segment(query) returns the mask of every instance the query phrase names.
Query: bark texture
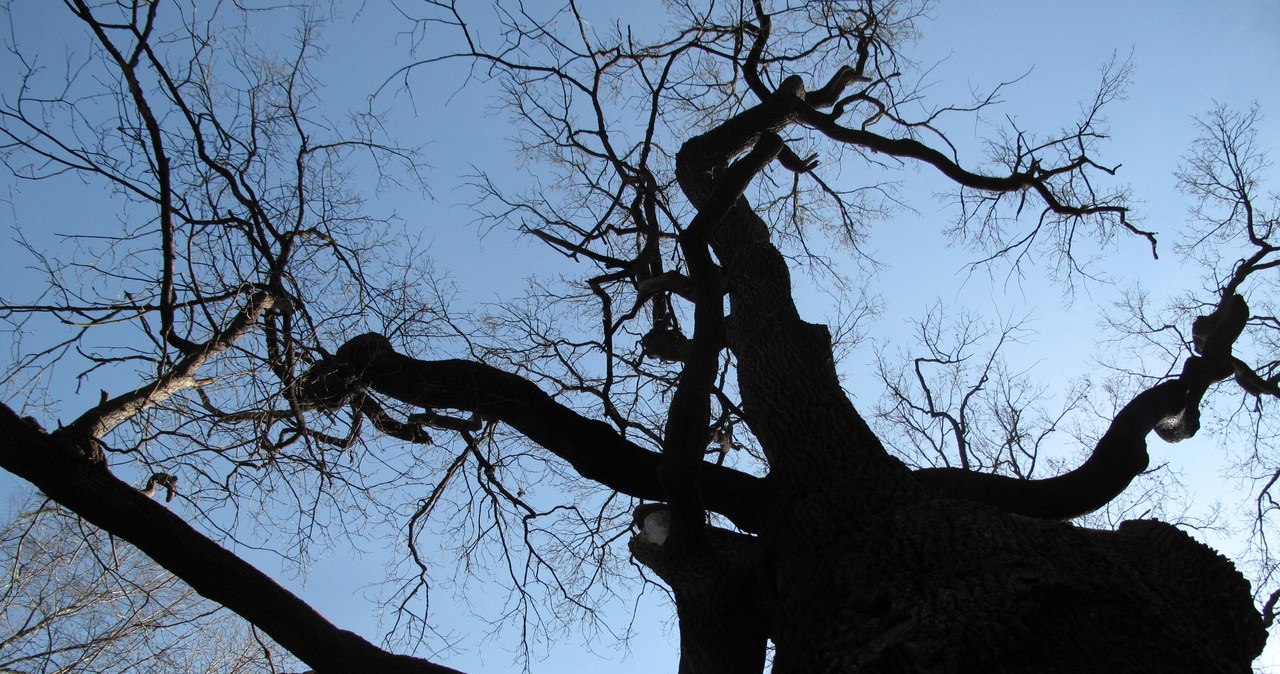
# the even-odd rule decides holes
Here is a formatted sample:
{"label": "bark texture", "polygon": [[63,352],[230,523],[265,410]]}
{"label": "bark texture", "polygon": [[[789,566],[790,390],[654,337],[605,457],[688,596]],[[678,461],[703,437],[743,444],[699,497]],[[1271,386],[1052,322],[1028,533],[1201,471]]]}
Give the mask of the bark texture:
{"label": "bark texture", "polygon": [[[759,542],[767,551],[773,583],[770,635],[777,647],[773,672],[968,672],[1125,671],[1246,672],[1266,639],[1246,582],[1229,562],[1170,526],[1156,522],[1130,523],[1117,532],[1086,531],[1063,523],[1018,515],[1065,516],[1106,504],[1146,465],[1145,437],[1153,427],[1177,427],[1193,416],[1207,384],[1227,374],[1199,372],[1205,362],[1193,357],[1182,378],[1146,392],[1121,412],[1093,458],[1073,476],[1042,484],[1029,483],[1013,498],[990,498],[984,486],[1007,487],[1009,481],[935,472],[914,476],[885,451],[841,390],[832,362],[830,340],[825,328],[803,322],[794,307],[786,262],[770,242],[767,226],[741,197],[711,235],[711,245],[725,271],[731,304],[726,341],[736,357],[747,419],[771,462]],[[801,81],[793,76],[749,110],[685,144],[676,159],[679,184],[696,207],[705,208],[733,157],[799,121],[829,127],[807,101]],[[881,142],[820,127],[834,138],[930,162],[960,183],[993,190],[1039,185],[1030,175],[991,179],[964,171],[936,153],[924,156],[914,141]],[[732,603],[717,610],[681,608],[682,629],[693,616],[739,615]],[[673,579],[678,604],[697,594],[680,588],[696,574]],[[711,575],[699,597],[710,596],[724,579]],[[839,74],[823,91],[838,87]]]}

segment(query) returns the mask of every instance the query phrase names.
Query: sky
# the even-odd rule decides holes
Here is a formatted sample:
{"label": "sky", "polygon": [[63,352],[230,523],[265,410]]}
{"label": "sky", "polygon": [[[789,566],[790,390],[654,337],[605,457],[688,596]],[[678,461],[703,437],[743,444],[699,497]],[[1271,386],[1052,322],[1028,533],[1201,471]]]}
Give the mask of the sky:
{"label": "sky", "polygon": [[[984,133],[1008,115],[1025,127],[1052,128],[1071,123],[1096,86],[1101,66],[1116,54],[1136,64],[1127,98],[1108,109],[1112,139],[1105,147],[1103,161],[1122,165],[1120,177],[1132,185],[1142,226],[1172,235],[1185,219],[1187,200],[1174,189],[1173,170],[1196,133],[1191,119],[1219,102],[1241,110],[1257,101],[1265,115],[1258,140],[1263,147],[1280,147],[1280,57],[1280,4],[1266,0],[1205,2],[1128,0],[1051,2],[953,0],[937,4],[911,56],[931,68],[928,93],[942,100],[1020,78],[1005,91],[1004,104],[982,122],[957,125],[957,135]],[[1158,293],[1198,288],[1200,280],[1169,253],[1154,261],[1144,240],[1121,236],[1100,267],[1117,285],[1083,287],[1068,305],[1060,288],[1041,278],[967,274],[965,254],[938,237],[949,213],[935,196],[946,184],[928,169],[903,170],[903,196],[919,213],[900,213],[873,230],[871,246],[882,267],[873,279],[887,309],[868,330],[889,340],[933,302],[1031,317],[1036,339],[1010,356],[1035,367],[1038,378],[1055,387],[1091,371],[1100,309],[1114,298],[1115,289],[1138,283]],[[393,97],[392,127],[408,144],[424,142],[431,162],[430,193],[379,194],[377,208],[399,214],[405,228],[423,238],[437,267],[448,273],[470,303],[519,295],[529,275],[555,276],[574,271],[535,242],[476,224],[464,178],[478,168],[514,183],[525,170],[510,153],[510,118],[496,103],[497,91],[481,82],[465,85],[458,70],[441,67],[413,100]],[[337,549],[305,570],[281,566],[277,558],[256,554],[253,561],[340,626],[376,639],[378,603],[367,583],[383,566],[376,552],[354,556]],[[629,652],[618,650],[609,634],[595,636],[589,650],[578,635],[567,635],[549,648],[549,658],[532,663],[533,671],[674,672],[674,629],[668,608],[646,598],[630,627],[635,633]],[[360,15],[335,23],[326,35],[329,57],[321,71],[334,103],[357,103],[377,72],[388,71],[404,59],[404,39],[393,39],[395,15],[367,5]],[[96,194],[60,199],[69,184],[19,184],[0,176],[0,228],[15,228],[53,253],[60,244],[50,233],[94,223]],[[440,658],[443,664],[473,672],[517,672],[510,635],[484,641],[482,624],[469,614],[490,597],[433,597],[434,619],[459,637],[458,650]],[[1219,499],[1234,508],[1237,484],[1222,476],[1221,455],[1211,437],[1174,446],[1152,443],[1153,456],[1186,472],[1202,506]],[[0,265],[10,271],[0,293],[8,300],[30,295],[35,277],[22,271],[30,262],[16,246],[0,247]],[[843,365],[854,403],[868,409],[879,392],[867,377],[870,349],[857,349]],[[35,30],[58,31],[57,3],[41,3]],[[821,294],[808,288],[801,299],[815,321],[828,308]],[[857,169],[829,165],[830,176],[857,182]],[[1259,663],[1280,666],[1275,647]],[[0,489],[17,490],[11,478],[0,476]],[[5,391],[2,400],[12,405],[21,396]],[[16,3],[29,13],[36,0]],[[1213,541],[1228,550],[1231,541]]]}

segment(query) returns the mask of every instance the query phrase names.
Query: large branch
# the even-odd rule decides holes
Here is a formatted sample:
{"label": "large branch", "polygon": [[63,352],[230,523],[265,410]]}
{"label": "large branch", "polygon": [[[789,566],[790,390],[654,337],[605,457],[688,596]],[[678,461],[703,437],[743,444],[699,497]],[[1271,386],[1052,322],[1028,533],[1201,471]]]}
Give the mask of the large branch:
{"label": "large branch", "polygon": [[719,271],[713,261],[709,247],[709,235],[734,205],[751,181],[783,149],[783,140],[775,134],[765,134],[747,155],[726,169],[709,198],[679,238],[695,294],[694,334],[688,346],[683,368],[671,400],[662,448],[662,461],[659,475],[671,507],[673,546],[700,543],[704,529],[705,515],[698,479],[710,437],[711,400],[724,340],[723,292]]}
{"label": "large branch", "polygon": [[1063,475],[1039,480],[1026,480],[953,468],[928,468],[913,473],[921,482],[948,496],[991,504],[1006,511],[1033,517],[1068,519],[1099,509],[1116,497],[1150,464],[1145,437],[1154,430],[1166,441],[1174,442],[1194,436],[1199,428],[1199,406],[1209,386],[1235,374],[1237,361],[1232,355],[1232,347],[1250,315],[1243,297],[1233,294],[1225,297],[1215,311],[1194,321],[1195,348],[1201,355],[1188,357],[1179,376],[1141,392],[1119,411],[1087,460],[1081,466]]}
{"label": "large branch", "polygon": [[[326,395],[337,388],[368,389],[420,408],[467,410],[501,421],[570,464],[583,477],[638,498],[665,502],[667,495],[657,475],[662,456],[625,439],[609,423],[587,418],[554,400],[533,383],[521,377],[481,363],[462,360],[425,361],[398,354],[384,336],[372,332],[352,339],[338,349],[331,361],[323,361],[311,370],[327,372],[325,379],[312,384]],[[732,469],[708,464],[700,474],[700,486],[706,507],[727,517],[746,531],[758,531],[760,479]],[[296,394],[305,398],[308,391],[301,390]]]}
{"label": "large branch", "polygon": [[113,536],[126,540],[205,597],[239,614],[318,672],[338,674],[375,671],[396,674],[458,674],[455,670],[422,660],[383,651],[354,633],[337,628],[302,600],[245,561],[198,532],[173,512],[112,475],[105,465],[85,455],[75,444],[75,438],[60,432],[46,434],[33,423],[22,419],[6,406],[0,404],[0,466],[33,484],[49,497]]}

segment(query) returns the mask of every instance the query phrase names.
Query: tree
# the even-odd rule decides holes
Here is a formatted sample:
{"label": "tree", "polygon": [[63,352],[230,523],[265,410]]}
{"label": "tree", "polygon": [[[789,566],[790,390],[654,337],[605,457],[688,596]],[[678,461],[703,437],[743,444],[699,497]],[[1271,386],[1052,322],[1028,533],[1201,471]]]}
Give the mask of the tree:
{"label": "tree", "polygon": [[0,566],[5,570],[0,618],[7,636],[0,644],[0,672],[57,672],[76,671],[117,672],[178,671],[220,673],[279,670],[297,664],[252,633],[234,616],[213,606],[126,544],[121,544],[100,531],[86,528],[82,521],[59,507],[33,502],[0,532]]}
{"label": "tree", "polygon": [[[1147,434],[1178,441],[1197,433],[1203,400],[1238,380],[1263,418],[1263,396],[1278,394],[1256,278],[1271,266],[1270,221],[1258,206],[1248,124],[1221,112],[1183,171],[1190,191],[1228,209],[1201,240],[1245,234],[1247,250],[1182,322],[1172,370],[1159,372],[1115,408],[1081,464],[1044,478],[997,459],[1011,447],[1035,459],[1035,443],[1019,445],[1025,398],[1012,383],[991,413],[1007,445],[981,451],[963,392],[952,414],[920,373],[916,391],[885,376],[905,421],[916,411],[948,423],[959,465],[910,466],[888,449],[851,403],[840,381],[832,330],[800,318],[788,255],[815,262],[816,220],[857,251],[868,219],[889,207],[883,183],[846,188],[823,179],[818,159],[921,165],[953,182],[961,213],[954,232],[988,247],[987,260],[1029,264],[1047,249],[1064,279],[1089,272],[1078,252],[1091,232],[1157,240],[1132,219],[1122,190],[1104,187],[1116,171],[1096,158],[1102,108],[1121,96],[1127,68],[1110,67],[1078,124],[1048,137],[1015,128],[992,143],[992,167],[975,170],[942,130],[944,117],[986,110],[1001,90],[916,115],[921,92],[905,82],[906,48],[924,8],[901,2],[673,5],[681,29],[651,42],[622,28],[600,30],[572,4],[551,18],[505,11],[495,44],[456,5],[435,1],[413,6],[428,53],[402,71],[405,85],[437,64],[462,60],[499,83],[525,127],[524,151],[543,160],[558,189],[513,195],[482,174],[480,210],[511,223],[591,270],[578,286],[541,287],[473,325],[421,297],[442,298],[431,278],[404,275],[376,244],[387,223],[361,215],[359,200],[344,189],[367,154],[378,177],[395,179],[389,159],[414,176],[418,156],[383,139],[372,114],[341,128],[315,113],[314,14],[305,10],[294,59],[274,61],[238,22],[257,18],[237,4],[206,20],[159,2],[100,6],[67,1],[97,46],[86,66],[112,94],[104,110],[75,77],[52,95],[36,90],[34,67],[4,110],[8,167],[25,179],[74,172],[112,185],[139,223],[95,252],[115,254],[83,290],[52,266],[49,302],[6,305],[11,317],[52,317],[82,331],[19,362],[17,373],[42,375],[75,345],[95,370],[144,365],[141,387],[102,400],[53,432],[4,407],[0,464],[94,525],[131,543],[208,598],[236,612],[317,671],[452,671],[386,650],[339,629],[255,568],[113,474],[123,464],[183,475],[178,492],[208,528],[218,531],[217,506],[247,509],[290,493],[301,550],[317,529],[341,528],[349,503],[374,502],[382,479],[430,488],[406,517],[411,547],[465,472],[474,490],[456,512],[473,519],[474,538],[524,550],[520,603],[546,587],[587,611],[593,581],[608,573],[609,544],[634,520],[629,552],[670,588],[679,618],[682,672],[760,672],[773,643],[773,671],[1244,671],[1263,647],[1267,626],[1235,566],[1170,524],[1141,519],[1100,531],[1063,522],[1112,503],[1149,465]],[[393,465],[391,478],[362,470],[364,420],[416,454],[441,441],[456,452],[441,465]],[[537,508],[518,485],[538,471],[575,493],[566,504]],[[112,351],[91,349],[82,332],[124,322],[142,335]],[[966,390],[976,395],[999,369],[993,357]],[[961,363],[925,331],[935,364]],[[441,343],[459,344],[458,358],[424,358]],[[1259,351],[1237,349],[1246,333]],[[233,43],[231,71],[219,65]]]}

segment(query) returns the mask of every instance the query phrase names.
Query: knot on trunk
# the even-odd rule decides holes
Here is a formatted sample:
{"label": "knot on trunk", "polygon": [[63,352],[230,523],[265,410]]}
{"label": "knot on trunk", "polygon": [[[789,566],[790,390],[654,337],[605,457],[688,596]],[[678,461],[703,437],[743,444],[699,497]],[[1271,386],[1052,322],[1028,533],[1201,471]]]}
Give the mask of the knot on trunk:
{"label": "knot on trunk", "polygon": [[666,362],[683,362],[688,356],[690,340],[675,327],[655,327],[645,334],[640,341],[641,347],[646,355]]}

